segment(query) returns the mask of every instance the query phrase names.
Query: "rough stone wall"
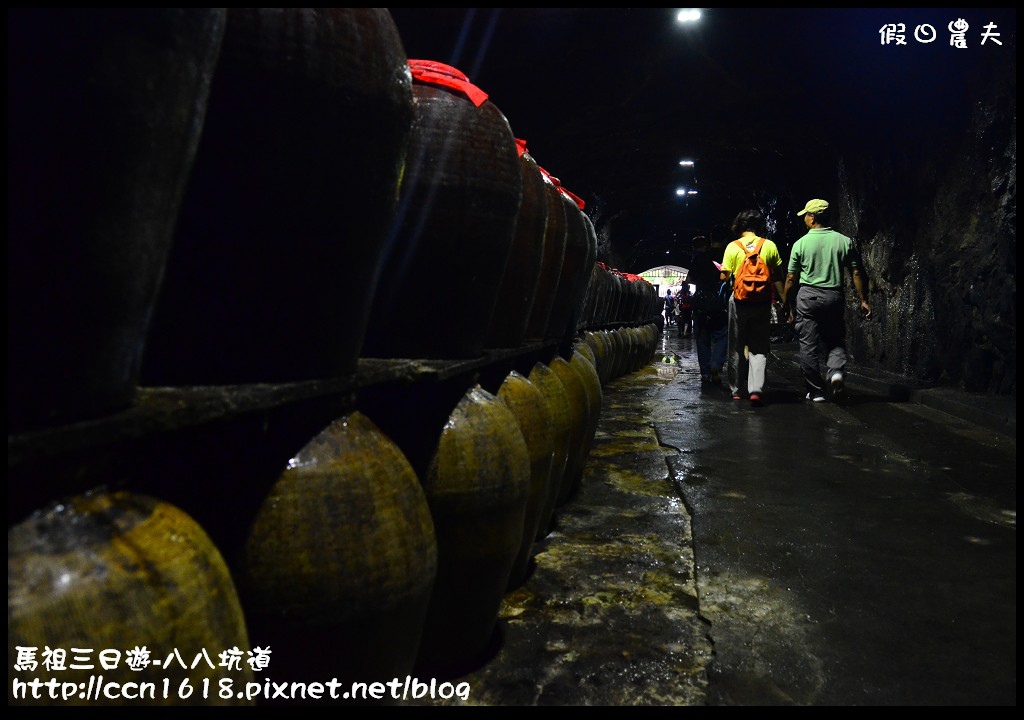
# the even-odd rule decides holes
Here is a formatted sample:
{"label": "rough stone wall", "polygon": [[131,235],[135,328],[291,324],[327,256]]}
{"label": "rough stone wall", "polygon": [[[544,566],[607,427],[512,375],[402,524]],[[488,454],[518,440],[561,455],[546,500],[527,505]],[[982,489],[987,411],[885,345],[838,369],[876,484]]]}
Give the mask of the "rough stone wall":
{"label": "rough stone wall", "polygon": [[858,242],[871,282],[872,322],[858,322],[854,294],[849,293],[848,321],[850,350],[856,360],[923,381],[959,386],[968,391],[1015,395],[1016,329],[1016,127],[1015,68],[1011,65],[985,89],[980,88],[968,126],[922,127],[918,136],[900,135],[889,153],[851,153],[839,169],[839,214]]}

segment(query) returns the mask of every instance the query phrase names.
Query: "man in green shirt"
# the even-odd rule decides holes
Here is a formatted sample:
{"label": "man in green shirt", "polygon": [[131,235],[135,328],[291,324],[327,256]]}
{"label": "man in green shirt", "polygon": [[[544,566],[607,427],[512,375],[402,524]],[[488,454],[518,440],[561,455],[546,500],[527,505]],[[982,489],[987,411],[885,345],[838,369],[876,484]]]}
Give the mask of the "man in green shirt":
{"label": "man in green shirt", "polygon": [[[790,318],[794,317],[799,346],[800,365],[807,392],[806,399],[818,402],[826,401],[826,383],[834,401],[841,401],[845,396],[844,376],[847,360],[845,329],[844,271],[849,271],[860,302],[860,310],[866,319],[871,316],[871,308],[866,296],[866,283],[861,270],[861,262],[851,238],[831,229],[828,201],[812,198],[797,215],[803,217],[808,232],[794,244],[790,256],[783,300],[790,309]],[[826,376],[821,373],[821,350],[827,353],[825,358]]]}

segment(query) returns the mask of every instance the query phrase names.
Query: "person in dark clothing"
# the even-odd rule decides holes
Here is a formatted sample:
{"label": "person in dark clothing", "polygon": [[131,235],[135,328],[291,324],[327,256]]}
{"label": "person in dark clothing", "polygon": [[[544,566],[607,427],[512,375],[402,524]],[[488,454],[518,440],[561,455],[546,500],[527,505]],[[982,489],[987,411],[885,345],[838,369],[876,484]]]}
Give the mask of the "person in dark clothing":
{"label": "person in dark clothing", "polygon": [[673,296],[671,289],[667,289],[664,301],[664,314],[666,326],[670,326],[674,323],[675,317],[674,310],[675,312],[675,299]]}
{"label": "person in dark clothing", "polygon": [[694,268],[692,276],[697,291],[693,295],[692,324],[702,382],[718,386],[721,381],[721,374],[727,358],[728,336],[728,303],[731,292],[731,283],[720,279],[721,266],[705,255],[691,263]]}
{"label": "person in dark clothing", "polygon": [[689,336],[692,331],[692,318],[693,300],[688,283],[684,283],[676,296],[675,316],[678,328],[678,333],[680,337]]}

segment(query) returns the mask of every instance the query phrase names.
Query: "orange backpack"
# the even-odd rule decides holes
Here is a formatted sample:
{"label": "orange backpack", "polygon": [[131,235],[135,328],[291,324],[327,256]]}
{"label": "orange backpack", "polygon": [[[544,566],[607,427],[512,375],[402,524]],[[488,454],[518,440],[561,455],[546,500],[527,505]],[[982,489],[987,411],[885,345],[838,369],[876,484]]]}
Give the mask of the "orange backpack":
{"label": "orange backpack", "polygon": [[748,252],[745,245],[741,239],[734,240],[744,252],[745,257],[734,273],[734,297],[736,301],[753,303],[770,302],[772,297],[771,286],[771,271],[760,253],[765,238],[758,238],[757,243],[753,250]]}

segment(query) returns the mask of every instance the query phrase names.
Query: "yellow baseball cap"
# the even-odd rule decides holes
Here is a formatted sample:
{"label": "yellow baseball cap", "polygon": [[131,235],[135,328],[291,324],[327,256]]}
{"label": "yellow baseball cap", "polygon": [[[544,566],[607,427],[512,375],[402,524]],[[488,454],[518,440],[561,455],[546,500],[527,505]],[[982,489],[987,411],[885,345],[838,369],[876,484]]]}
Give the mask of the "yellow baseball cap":
{"label": "yellow baseball cap", "polygon": [[827,201],[820,199],[813,199],[808,201],[804,208],[796,214],[798,216],[802,216],[807,213],[815,214],[824,211],[829,207],[829,203]]}

